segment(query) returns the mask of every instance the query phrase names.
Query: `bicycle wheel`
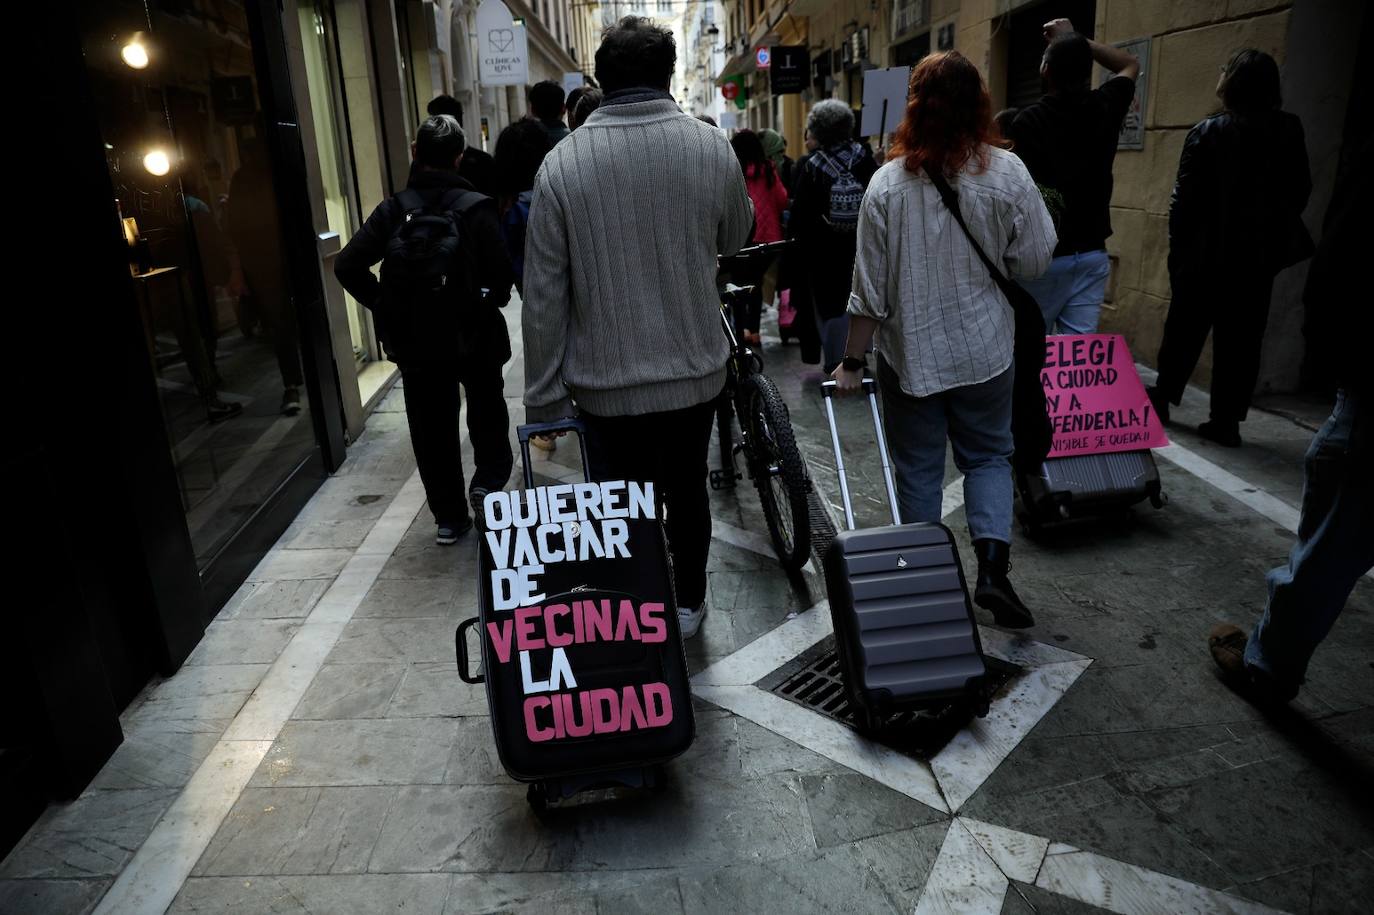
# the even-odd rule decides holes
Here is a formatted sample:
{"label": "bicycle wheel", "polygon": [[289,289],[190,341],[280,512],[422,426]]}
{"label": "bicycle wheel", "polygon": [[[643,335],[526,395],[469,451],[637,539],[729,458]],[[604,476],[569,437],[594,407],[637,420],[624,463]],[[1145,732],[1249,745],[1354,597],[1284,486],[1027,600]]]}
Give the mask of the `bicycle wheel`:
{"label": "bicycle wheel", "polygon": [[811,546],[808,501],[810,481],[795,441],[786,405],[773,382],[766,375],[755,374],[745,382],[744,400],[749,412],[741,419],[748,424],[748,449],[751,472],[762,504],[774,548],[783,567],[792,573],[798,570],[808,561]]}

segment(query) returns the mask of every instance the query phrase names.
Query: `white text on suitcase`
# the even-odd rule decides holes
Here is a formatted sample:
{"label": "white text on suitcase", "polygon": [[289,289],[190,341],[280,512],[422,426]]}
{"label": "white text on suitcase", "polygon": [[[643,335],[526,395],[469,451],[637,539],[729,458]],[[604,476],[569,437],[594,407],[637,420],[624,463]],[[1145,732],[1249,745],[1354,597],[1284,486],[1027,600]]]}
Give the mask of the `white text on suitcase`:
{"label": "white text on suitcase", "polygon": [[[655,518],[653,484],[614,481],[538,487],[517,493],[493,492],[485,498],[486,544],[493,561],[491,588],[493,612],[511,616],[486,623],[492,658],[504,666],[519,653],[527,738],[539,742],[665,726],[674,719],[670,691],[662,681],[579,690],[567,649],[595,643],[663,642],[669,637],[665,602],[641,601],[620,593],[610,598],[592,591],[562,596],[548,603],[538,581],[550,564],[596,560],[630,560],[628,520]],[[540,680],[535,668],[548,671]]]}

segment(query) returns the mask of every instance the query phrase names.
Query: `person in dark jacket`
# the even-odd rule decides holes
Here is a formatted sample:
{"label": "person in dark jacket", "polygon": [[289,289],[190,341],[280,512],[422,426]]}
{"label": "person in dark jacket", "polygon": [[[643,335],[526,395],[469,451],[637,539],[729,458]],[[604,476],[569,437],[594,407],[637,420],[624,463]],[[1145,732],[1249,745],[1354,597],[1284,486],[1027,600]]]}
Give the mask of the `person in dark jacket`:
{"label": "person in dark jacket", "polygon": [[535,84],[528,92],[529,115],[540,123],[547,131],[551,140],[555,144],[567,137],[571,130],[563,122],[565,111],[566,98],[559,84],[551,80],[546,80]]}
{"label": "person in dark jacket", "polygon": [[[1122,123],[1131,106],[1140,63],[1128,53],[1077,34],[1068,18],[1047,21],[1042,29],[1047,43],[1040,69],[1049,91],[1038,101],[1016,111],[1004,133],[1038,185],[1055,191],[1064,200],[1064,211],[1057,223],[1058,242],[1050,269],[1038,278],[1019,282],[1040,304],[1048,333],[1095,333],[1110,271],[1106,240],[1111,234],[1110,207],[1113,185],[1113,164]],[[1098,88],[1088,89],[1094,62],[1115,74]]]}
{"label": "person in dark jacket", "polygon": [[[437,543],[452,544],[473,525],[468,502],[478,514],[487,491],[503,489],[513,467],[502,367],[511,357],[509,335],[498,307],[504,303],[515,278],[501,238],[496,202],[476,192],[458,172],[466,140],[456,119],[442,114],[424,122],[412,147],[413,165],[407,190],[416,192],[429,210],[447,206],[459,219],[459,261],[450,277],[465,269],[474,272],[453,285],[457,288],[486,289],[492,292],[474,302],[453,298],[453,309],[417,311],[388,295],[370,269],[382,260],[408,209],[396,196],[381,203],[336,258],[335,273],[344,289],[373,312],[384,347],[401,368],[407,416],[418,468],[437,527]],[[464,500],[459,434],[460,383],[468,399],[468,428],[475,464],[468,501]]]}
{"label": "person in dark jacket", "polygon": [[1210,419],[1197,429],[1205,437],[1227,447],[1240,447],[1239,423],[1246,418],[1259,371],[1261,349],[1275,273],[1311,254],[1311,241],[1300,218],[1312,189],[1302,126],[1297,116],[1281,110],[1279,71],[1274,59],[1264,52],[1248,49],[1237,52],[1224,67],[1217,89],[1225,110],[1200,122],[1189,132],[1183,148],[1169,214],[1171,300],[1157,361],[1159,374],[1149,396],[1163,420],[1169,418],[1169,404],[1178,404],[1210,331],[1214,340]]}
{"label": "person in dark jacket", "polygon": [[[462,163],[459,168],[459,174],[479,192],[490,197],[496,197],[496,169],[493,157],[481,149],[468,145],[464,151]],[[441,94],[430,101],[427,107],[427,114],[432,117],[443,114],[451,116],[462,126],[464,119],[464,109],[462,103],[447,94]]]}
{"label": "person in dark jacket", "polygon": [[1374,330],[1374,308],[1350,295],[1364,284],[1368,213],[1374,205],[1374,185],[1364,167],[1374,149],[1367,140],[1355,167],[1356,181],[1338,181],[1325,231],[1310,271],[1304,297],[1308,310],[1307,332],[1316,356],[1329,364],[1339,386],[1333,411],[1313,440],[1306,455],[1302,507],[1297,539],[1287,564],[1268,572],[1269,599],[1259,623],[1248,636],[1235,625],[1219,624],[1209,635],[1210,652],[1226,678],[1258,701],[1285,702],[1297,696],[1312,655],[1331,629],[1359,579],[1374,567],[1374,408],[1374,364],[1366,352]]}
{"label": "person in dark jacket", "polygon": [[857,207],[852,222],[841,219],[842,214],[832,213],[832,188],[838,179],[865,189],[878,167],[869,151],[851,138],[854,127],[854,114],[845,102],[832,99],[815,104],[808,115],[807,130],[817,149],[796,167],[796,179],[788,223],[788,237],[799,241],[786,260],[784,271],[792,291],[803,361],[814,364],[820,360],[826,373],[833,372],[843,358],[848,332],[848,303],[856,253]]}

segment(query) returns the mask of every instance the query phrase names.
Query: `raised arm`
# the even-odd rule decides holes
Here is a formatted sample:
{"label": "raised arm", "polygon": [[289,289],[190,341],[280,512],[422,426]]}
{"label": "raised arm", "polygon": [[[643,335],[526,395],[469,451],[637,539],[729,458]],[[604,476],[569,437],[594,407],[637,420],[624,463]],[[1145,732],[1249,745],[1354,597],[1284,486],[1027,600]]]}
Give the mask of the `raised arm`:
{"label": "raised arm", "polygon": [[[1116,75],[1125,77],[1134,81],[1139,77],[1140,65],[1138,59],[1123,50],[1087,38],[1094,61]],[[1057,18],[1044,24],[1043,29],[1044,36],[1047,42],[1061,35],[1076,31],[1068,18]]]}

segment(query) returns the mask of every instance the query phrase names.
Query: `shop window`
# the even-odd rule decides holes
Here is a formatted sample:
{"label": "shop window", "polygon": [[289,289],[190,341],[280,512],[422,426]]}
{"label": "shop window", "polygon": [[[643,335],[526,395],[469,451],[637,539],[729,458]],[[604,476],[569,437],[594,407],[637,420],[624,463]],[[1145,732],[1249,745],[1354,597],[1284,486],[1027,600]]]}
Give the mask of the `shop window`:
{"label": "shop window", "polygon": [[196,558],[203,569],[313,451],[315,442],[298,343],[299,325],[291,294],[275,183],[244,4],[223,0],[214,4],[178,3],[170,13],[161,7],[119,3],[79,5],[85,59],[145,336]]}

